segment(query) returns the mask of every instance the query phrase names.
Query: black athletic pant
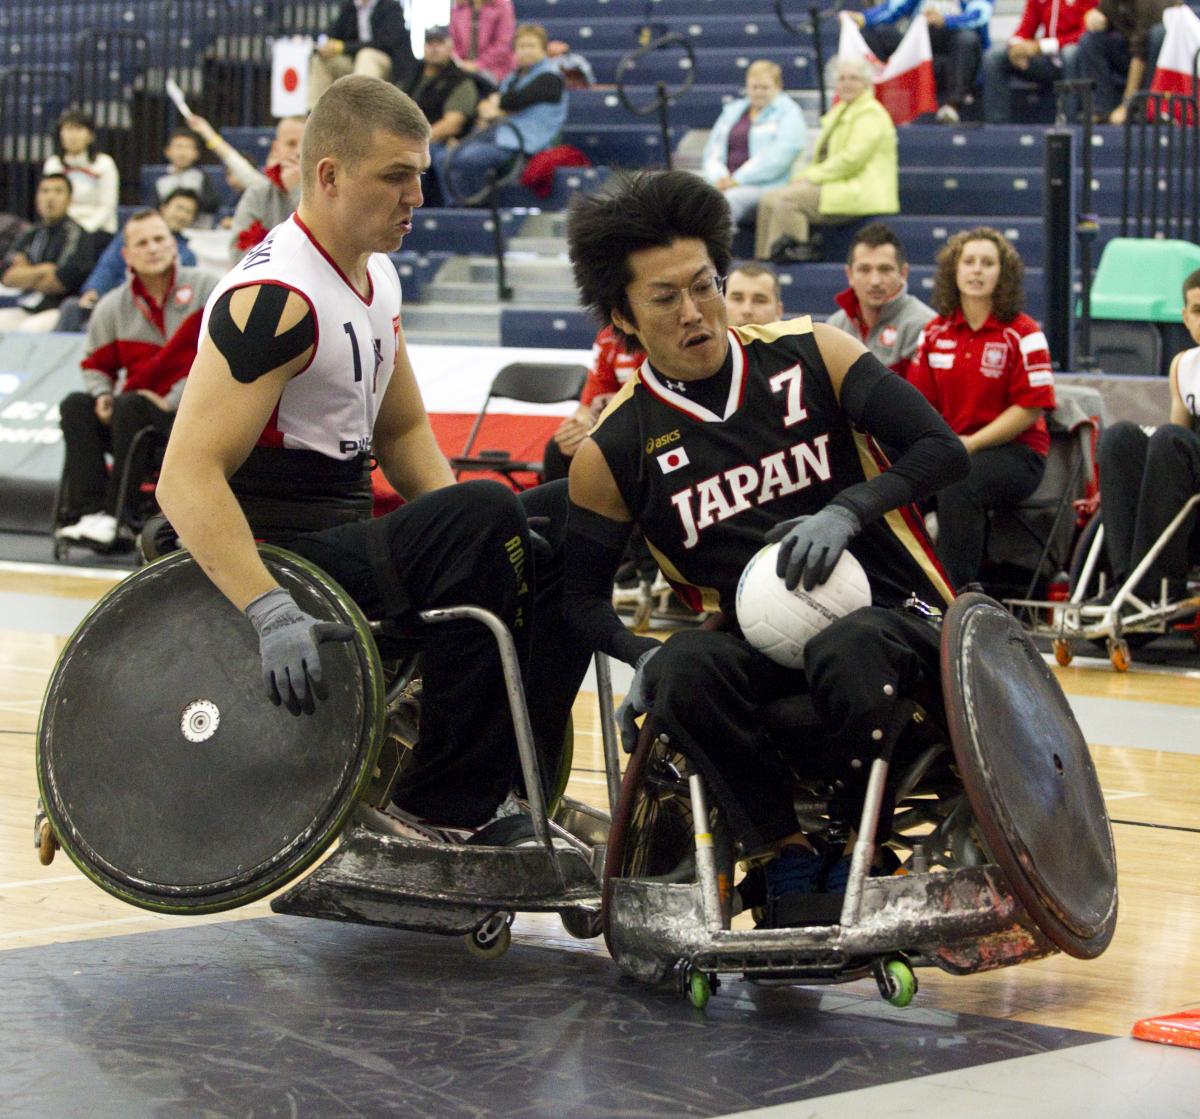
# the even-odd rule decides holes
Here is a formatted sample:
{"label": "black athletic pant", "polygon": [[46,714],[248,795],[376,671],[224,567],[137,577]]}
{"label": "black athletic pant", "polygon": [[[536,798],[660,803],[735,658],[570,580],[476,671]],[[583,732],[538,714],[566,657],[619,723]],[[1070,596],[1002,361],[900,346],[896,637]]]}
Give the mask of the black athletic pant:
{"label": "black athletic pant", "polygon": [[[930,26],[929,30],[937,90],[941,101],[960,108],[975,86],[982,56],[982,43],[979,32],[974,30],[954,30],[944,27]],[[863,28],[863,37],[873,52],[882,60],[889,58],[903,38],[903,32],[894,24]]]}
{"label": "black athletic pant", "polygon": [[[111,424],[102,423],[95,414],[95,396],[80,392],[67,396],[59,406],[65,447],[64,479],[65,483],[64,523],[72,523],[84,515],[103,511],[123,520],[149,469],[149,457],[154,448],[143,440],[136,460],[129,463],[129,482],[126,498],[127,509],[117,510],[120,481],[136,434],[144,428],[151,427],[168,436],[175,414],[164,411],[150,400],[135,392],[115,396]],[[111,453],[113,460],[111,473],[106,466],[106,453]]]}
{"label": "black athletic pant", "polygon": [[977,579],[983,562],[987,531],[987,514],[990,509],[1016,506],[1031,495],[1040,484],[1045,468],[1045,457],[1023,443],[1011,442],[1000,446],[987,448],[972,455],[970,472],[965,479],[938,492],[936,499],[938,518],[937,555],[945,568],[952,586],[960,587]]}
{"label": "black athletic pant", "polygon": [[[807,643],[804,672],[780,667],[733,633],[696,630],[675,634],[646,666],[653,725],[700,770],[724,812],[743,854],[753,854],[798,830],[793,801],[796,774],[817,776],[832,773],[849,785],[862,785],[877,751],[892,744],[910,716],[904,700],[937,688],[939,633],[930,623],[904,611],[867,607],[838,620]],[[808,691],[826,734],[818,741],[787,740],[768,735],[759,716],[764,705]]]}
{"label": "black athletic pant", "polygon": [[[1107,552],[1117,583],[1125,581],[1189,498],[1200,492],[1200,435],[1177,424],[1160,425],[1151,436],[1134,423],[1121,422],[1104,431],[1099,447],[1098,456],[1102,488],[1102,511]],[[1175,598],[1184,592],[1190,555],[1199,554],[1200,518],[1194,513],[1177,531],[1136,589],[1142,597],[1158,598],[1163,577],[1168,580],[1168,593]]]}
{"label": "black athletic pant", "polygon": [[[562,551],[567,509],[566,482],[531,489],[519,496],[495,481],[471,481],[431,492],[382,517],[294,537],[272,539],[313,561],[342,585],[369,617],[419,625],[418,610],[469,603],[495,612],[511,628],[523,665],[525,690],[545,783],[552,780],[569,712],[590,659],[589,650],[571,637],[561,615],[563,569]],[[479,622],[457,622],[432,625],[423,630],[421,727],[413,764],[403,773],[393,798],[399,807],[436,822],[473,826],[485,823],[519,780],[519,764],[512,722],[495,641]],[[531,557],[527,517],[549,517],[549,525],[536,529],[550,547]]]}

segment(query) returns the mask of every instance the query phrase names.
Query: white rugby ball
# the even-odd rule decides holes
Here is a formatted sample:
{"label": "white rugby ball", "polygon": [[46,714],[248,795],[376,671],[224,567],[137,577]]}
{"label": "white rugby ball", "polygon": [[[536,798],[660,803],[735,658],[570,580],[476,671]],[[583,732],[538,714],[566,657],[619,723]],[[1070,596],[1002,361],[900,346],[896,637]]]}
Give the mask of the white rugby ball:
{"label": "white rugby ball", "polygon": [[793,592],[788,590],[783,579],[775,573],[780,544],[776,542],[761,549],[747,564],[740,578],[736,594],[736,616],[743,635],[752,646],[780,665],[791,668],[803,668],[804,649],[808,640],[835,620],[871,603],[871,590],[865,571],[857,559],[847,550],[843,552],[828,580],[807,592],[800,583]]}

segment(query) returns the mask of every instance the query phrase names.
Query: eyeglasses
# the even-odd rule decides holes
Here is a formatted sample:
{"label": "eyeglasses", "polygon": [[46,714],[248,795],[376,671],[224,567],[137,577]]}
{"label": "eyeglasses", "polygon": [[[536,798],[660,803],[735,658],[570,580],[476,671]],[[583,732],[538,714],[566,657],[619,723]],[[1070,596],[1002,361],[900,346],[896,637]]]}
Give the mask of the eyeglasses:
{"label": "eyeglasses", "polygon": [[647,308],[651,316],[664,316],[677,312],[682,303],[683,292],[687,292],[696,305],[721,297],[724,292],[726,277],[713,274],[700,278],[683,288],[673,287],[663,291],[647,300],[630,300],[633,305]]}

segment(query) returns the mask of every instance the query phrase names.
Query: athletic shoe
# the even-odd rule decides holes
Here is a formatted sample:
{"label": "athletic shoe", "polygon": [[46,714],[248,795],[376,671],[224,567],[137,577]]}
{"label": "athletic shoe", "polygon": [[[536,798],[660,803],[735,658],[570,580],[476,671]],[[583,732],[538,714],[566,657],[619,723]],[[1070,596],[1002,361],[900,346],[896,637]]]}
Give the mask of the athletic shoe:
{"label": "athletic shoe", "polygon": [[947,102],[938,108],[936,115],[936,119],[939,123],[948,124],[956,124],[960,122],[960,116],[955,106]]}
{"label": "athletic shoe", "polygon": [[111,514],[99,512],[84,515],[77,523],[62,527],[57,533],[61,538],[101,547],[111,546],[117,540],[118,522]]}

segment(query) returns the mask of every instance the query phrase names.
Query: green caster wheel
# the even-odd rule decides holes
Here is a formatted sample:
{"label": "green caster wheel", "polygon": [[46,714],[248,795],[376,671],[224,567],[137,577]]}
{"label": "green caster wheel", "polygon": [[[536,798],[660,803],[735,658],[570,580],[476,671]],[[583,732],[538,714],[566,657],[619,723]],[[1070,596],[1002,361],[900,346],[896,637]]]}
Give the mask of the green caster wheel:
{"label": "green caster wheel", "polygon": [[880,984],[886,1001],[898,1008],[905,1008],[912,1002],[917,990],[917,979],[912,969],[904,960],[892,959],[886,962],[883,969],[884,982]]}
{"label": "green caster wheel", "polygon": [[498,912],[473,931],[465,935],[464,942],[468,953],[476,958],[488,960],[497,959],[507,951],[511,944],[511,934],[510,927],[513,916]]}
{"label": "green caster wheel", "polygon": [[688,993],[690,1001],[696,1009],[703,1010],[706,1006],[711,996],[712,988],[709,978],[704,972],[697,970],[691,970],[688,979]]}

